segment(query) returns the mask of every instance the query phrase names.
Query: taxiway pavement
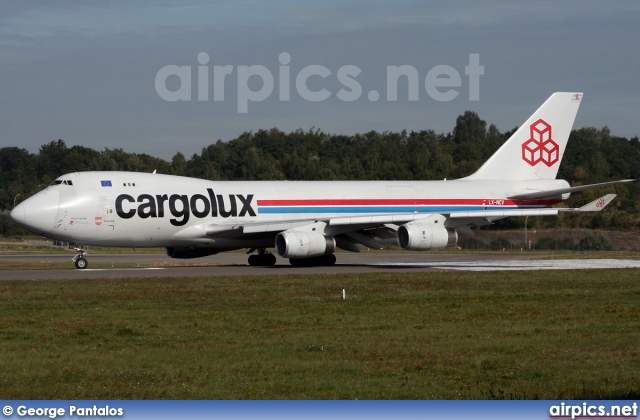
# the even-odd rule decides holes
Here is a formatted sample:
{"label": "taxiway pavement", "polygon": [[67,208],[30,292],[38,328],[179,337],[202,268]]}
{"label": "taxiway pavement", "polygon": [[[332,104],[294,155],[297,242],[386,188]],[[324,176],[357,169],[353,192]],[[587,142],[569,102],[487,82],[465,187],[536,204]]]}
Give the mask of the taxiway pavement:
{"label": "taxiway pavement", "polygon": [[[0,270],[0,280],[92,279],[104,279],[138,277],[174,277],[207,276],[272,275],[371,273],[395,273],[452,270],[477,271],[582,269],[640,268],[640,260],[628,259],[543,259],[549,255],[524,253],[520,254],[407,253],[401,252],[378,252],[354,254],[336,254],[337,262],[335,266],[321,267],[291,267],[286,259],[278,258],[277,264],[272,267],[252,267],[247,264],[247,256],[240,253],[227,253],[191,260],[173,260],[162,254],[99,254],[89,255],[89,268],[82,270],[75,269],[70,255],[10,255],[0,256],[0,261],[27,262],[31,265],[35,262],[68,262],[69,269],[18,269]],[[127,263],[136,266],[129,268],[92,268],[96,263],[111,264],[115,265]]]}

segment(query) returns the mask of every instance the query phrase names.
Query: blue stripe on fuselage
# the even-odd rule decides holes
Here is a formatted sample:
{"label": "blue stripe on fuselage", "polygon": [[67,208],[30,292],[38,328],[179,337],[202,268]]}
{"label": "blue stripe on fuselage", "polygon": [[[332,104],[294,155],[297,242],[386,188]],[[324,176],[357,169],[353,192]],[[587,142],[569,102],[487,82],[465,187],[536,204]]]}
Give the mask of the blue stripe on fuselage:
{"label": "blue stripe on fuselage", "polygon": [[358,207],[336,206],[296,206],[292,207],[258,207],[258,214],[306,214],[313,213],[320,214],[329,213],[333,214],[346,213],[410,213],[419,212],[446,213],[464,211],[489,210],[513,210],[531,208],[535,207],[497,206],[405,206],[401,207],[393,206],[374,206]]}

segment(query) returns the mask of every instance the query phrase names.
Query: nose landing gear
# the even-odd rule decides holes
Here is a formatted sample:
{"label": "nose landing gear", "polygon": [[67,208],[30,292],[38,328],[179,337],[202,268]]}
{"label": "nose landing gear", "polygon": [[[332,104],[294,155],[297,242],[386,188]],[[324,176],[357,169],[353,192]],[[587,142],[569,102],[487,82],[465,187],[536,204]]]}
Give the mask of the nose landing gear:
{"label": "nose landing gear", "polygon": [[76,248],[74,249],[78,252],[72,259],[73,262],[74,261],[76,269],[84,269],[88,267],[88,262],[86,258],[85,259],[86,252],[81,248]]}

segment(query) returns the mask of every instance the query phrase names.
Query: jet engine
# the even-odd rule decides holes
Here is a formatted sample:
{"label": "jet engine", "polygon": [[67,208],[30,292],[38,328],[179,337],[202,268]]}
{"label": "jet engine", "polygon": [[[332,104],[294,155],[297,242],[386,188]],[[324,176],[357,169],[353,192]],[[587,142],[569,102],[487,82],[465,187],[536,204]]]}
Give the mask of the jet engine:
{"label": "jet engine", "polygon": [[457,232],[453,229],[447,228],[441,225],[412,222],[400,226],[397,231],[397,240],[400,247],[406,250],[419,250],[442,249],[448,246],[455,245],[458,238]]}
{"label": "jet engine", "polygon": [[278,233],[275,240],[275,244],[276,252],[281,256],[287,258],[310,258],[333,253],[336,247],[336,243],[334,238],[325,236],[319,233],[293,230],[288,230],[283,232]]}
{"label": "jet engine", "polygon": [[171,258],[182,259],[187,259],[198,258],[213,255],[219,253],[218,249],[212,248],[204,248],[182,247],[167,247],[165,248],[167,256]]}

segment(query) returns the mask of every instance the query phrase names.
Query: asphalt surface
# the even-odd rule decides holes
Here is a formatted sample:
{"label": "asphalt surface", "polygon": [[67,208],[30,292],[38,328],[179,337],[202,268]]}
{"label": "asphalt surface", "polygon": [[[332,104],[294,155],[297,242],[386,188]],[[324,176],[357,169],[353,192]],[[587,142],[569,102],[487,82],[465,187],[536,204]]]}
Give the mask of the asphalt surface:
{"label": "asphalt surface", "polygon": [[[624,259],[590,259],[542,260],[548,255],[534,254],[513,254],[411,253],[397,252],[393,253],[377,252],[354,254],[336,254],[337,262],[335,266],[321,267],[292,267],[286,259],[278,258],[277,264],[272,267],[252,267],[247,264],[247,256],[240,253],[229,253],[189,260],[179,260],[171,259],[162,254],[102,254],[88,255],[89,268],[82,270],[75,269],[70,255],[18,255],[0,256],[0,261],[29,262],[68,262],[69,269],[23,269],[0,270],[0,280],[92,279],[102,279],[136,277],[177,277],[200,276],[271,275],[367,273],[376,272],[395,273],[456,270],[471,271],[578,269],[640,268],[640,260]],[[115,265],[124,263],[135,264],[133,268],[91,268],[100,262]]]}

